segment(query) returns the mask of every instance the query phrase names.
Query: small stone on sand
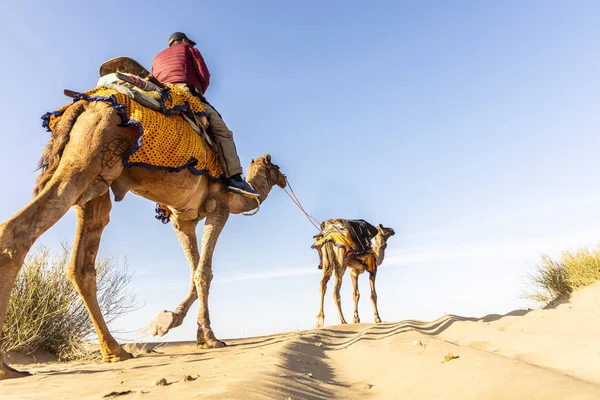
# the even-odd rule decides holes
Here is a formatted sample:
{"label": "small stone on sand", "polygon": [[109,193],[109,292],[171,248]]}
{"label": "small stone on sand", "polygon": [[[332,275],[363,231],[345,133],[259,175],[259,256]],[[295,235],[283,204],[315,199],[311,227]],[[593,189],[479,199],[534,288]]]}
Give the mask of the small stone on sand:
{"label": "small stone on sand", "polygon": [[460,358],[459,357],[449,352],[444,357],[444,361],[442,362],[448,362],[454,359]]}
{"label": "small stone on sand", "polygon": [[160,378],[162,379],[154,380],[152,381],[151,386],[166,386],[167,384],[167,380],[164,378]]}

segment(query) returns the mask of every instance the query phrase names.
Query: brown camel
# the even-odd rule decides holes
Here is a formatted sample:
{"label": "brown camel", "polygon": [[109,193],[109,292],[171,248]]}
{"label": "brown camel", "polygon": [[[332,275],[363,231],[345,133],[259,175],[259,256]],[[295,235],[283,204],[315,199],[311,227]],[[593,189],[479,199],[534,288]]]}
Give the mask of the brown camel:
{"label": "brown camel", "polygon": [[[320,309],[317,316],[316,325],[317,328],[322,328],[324,324],[324,299],[327,287],[327,284],[333,272],[335,275],[335,285],[333,295],[338,311],[341,323],[346,324],[341,307],[340,291],[343,277],[347,268],[350,268],[350,272],[353,288],[354,310],[354,323],[360,323],[358,311],[358,303],[360,296],[358,288],[358,276],[367,270],[366,266],[354,259],[352,255],[346,256],[346,251],[343,247],[339,247],[331,242],[327,242],[321,247],[323,276],[320,283]],[[375,322],[380,323],[381,321],[378,310],[377,303],[377,295],[375,287],[375,282],[377,271],[377,267],[381,265],[383,261],[388,238],[396,234],[392,228],[388,228],[378,225],[377,230],[378,232],[371,241],[372,250],[374,254],[376,267],[373,273],[369,272],[369,276],[371,291],[371,298],[374,309]]]}
{"label": "brown camel", "polygon": [[[81,100],[66,109],[41,159],[42,172],[38,179],[33,200],[16,214],[0,226],[0,333],[13,284],[28,252],[39,236],[56,223],[73,205],[76,209],[77,225],[73,251],[67,274],[83,300],[96,329],[104,361],[115,362],[130,359],[132,355],[123,350],[108,330],[97,301],[95,261],[103,229],[108,224],[111,207],[109,188],[114,192],[116,202],[122,200],[128,191],[156,202],[169,205],[173,212],[172,223],[190,265],[193,284],[186,300],[176,312],[183,315],[199,294],[197,344],[203,348],[223,347],[224,343],[216,339],[210,324],[208,298],[212,274],[212,257],[216,242],[230,214],[237,214],[255,209],[258,201],[229,193],[223,184],[213,182],[205,175],[194,175],[188,169],[177,173],[141,168],[124,168],[121,159],[139,139],[138,129],[131,127],[118,127],[121,121],[117,111],[106,102],[89,102]],[[265,201],[273,186],[285,187],[286,181],[278,166],[272,163],[269,154],[252,161],[247,173],[249,181],[260,194],[259,202]],[[28,375],[10,368],[0,359],[0,380]],[[195,229],[199,221],[206,218],[203,231],[201,251],[198,250]],[[177,326],[176,320],[170,325]]]}

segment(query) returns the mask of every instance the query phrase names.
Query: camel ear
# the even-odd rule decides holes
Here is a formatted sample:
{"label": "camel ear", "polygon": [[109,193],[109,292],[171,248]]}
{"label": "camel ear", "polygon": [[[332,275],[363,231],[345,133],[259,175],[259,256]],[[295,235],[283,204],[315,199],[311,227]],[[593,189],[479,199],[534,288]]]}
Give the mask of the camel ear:
{"label": "camel ear", "polygon": [[271,155],[267,153],[264,156],[265,160],[270,163],[271,163]]}
{"label": "camel ear", "polygon": [[255,163],[255,161],[253,158],[251,161],[251,164]]}

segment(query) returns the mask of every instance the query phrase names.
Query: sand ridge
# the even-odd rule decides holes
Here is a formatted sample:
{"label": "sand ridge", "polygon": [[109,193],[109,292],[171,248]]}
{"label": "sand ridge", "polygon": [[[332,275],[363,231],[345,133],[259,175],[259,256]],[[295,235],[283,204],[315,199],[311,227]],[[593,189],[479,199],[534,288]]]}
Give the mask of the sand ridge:
{"label": "sand ridge", "polygon": [[[600,399],[600,284],[581,290],[570,300],[542,310],[512,312],[505,316],[493,315],[482,318],[468,318],[449,315],[432,322],[406,321],[396,323],[339,325],[322,329],[228,341],[229,347],[209,351],[196,349],[194,343],[140,344],[126,345],[138,355],[135,359],[116,364],[88,363],[44,363],[14,366],[34,372],[32,377],[0,382],[0,399],[100,399],[112,392],[132,391],[115,399],[194,398],[219,399],[356,399],[360,398],[389,399]],[[151,386],[151,381],[166,378],[167,386]],[[193,380],[185,381],[183,376],[189,376]]]}

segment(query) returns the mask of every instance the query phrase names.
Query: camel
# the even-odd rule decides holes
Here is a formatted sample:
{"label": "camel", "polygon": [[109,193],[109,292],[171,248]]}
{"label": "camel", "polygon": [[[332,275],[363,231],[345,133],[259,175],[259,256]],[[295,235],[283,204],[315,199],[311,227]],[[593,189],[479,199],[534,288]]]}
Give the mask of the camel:
{"label": "camel", "polygon": [[[226,345],[215,337],[210,323],[208,299],[212,273],[212,257],[216,242],[230,214],[238,214],[252,210],[265,201],[273,186],[286,187],[286,178],[268,154],[253,160],[247,172],[247,179],[260,194],[259,199],[249,199],[227,192],[225,185],[212,181],[207,175],[195,175],[188,170],[173,172],[136,167],[125,168],[121,159],[135,144],[140,134],[135,127],[119,127],[121,120],[116,110],[107,103],[79,100],[65,111],[40,161],[42,172],[38,178],[32,201],[0,226],[0,333],[2,328],[13,284],[28,252],[36,240],[62,217],[74,205],[76,209],[77,225],[72,256],[68,268],[68,276],[84,302],[96,330],[104,362],[117,362],[132,358],[111,335],[101,313],[97,299],[95,261],[102,233],[108,223],[111,207],[110,188],[118,202],[129,192],[168,206],[173,210],[171,221],[189,263],[192,283],[187,298],[174,314],[181,318],[172,322],[165,329],[176,326],[191,304],[199,297],[197,345],[202,348],[217,348]],[[24,376],[29,374],[10,368],[0,354],[0,380]],[[195,230],[198,222],[206,218],[199,252]]]}
{"label": "camel", "polygon": [[[320,284],[320,309],[316,321],[316,328],[322,328],[324,325],[324,299],[327,287],[327,284],[333,272],[335,275],[335,285],[333,295],[342,325],[347,323],[344,317],[341,307],[340,289],[342,284],[342,279],[348,267],[350,270],[350,275],[353,287],[354,311],[354,323],[360,323],[358,311],[358,303],[360,296],[358,286],[358,276],[368,270],[366,266],[356,260],[350,255],[346,256],[346,248],[337,246],[332,242],[327,242],[321,247],[322,257],[322,263],[323,275]],[[379,315],[377,303],[377,295],[375,287],[375,281],[377,273],[377,267],[381,265],[384,259],[388,238],[395,234],[394,229],[383,227],[381,224],[377,226],[377,233],[371,241],[372,250],[374,254],[376,267],[374,271],[369,273],[369,277],[371,292],[371,298],[374,310],[375,323],[381,323],[381,319]]]}

